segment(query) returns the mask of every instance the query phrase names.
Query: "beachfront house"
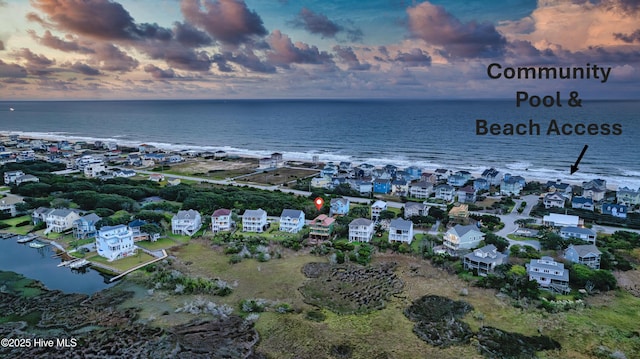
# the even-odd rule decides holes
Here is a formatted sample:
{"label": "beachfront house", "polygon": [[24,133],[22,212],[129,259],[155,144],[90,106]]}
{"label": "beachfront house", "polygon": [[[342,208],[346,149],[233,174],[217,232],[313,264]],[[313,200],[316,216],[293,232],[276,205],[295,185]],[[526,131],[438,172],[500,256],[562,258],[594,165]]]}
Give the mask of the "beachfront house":
{"label": "beachfront house", "polygon": [[640,205],[640,187],[637,191],[627,187],[623,187],[618,189],[616,193],[616,199],[619,204],[625,204],[631,206],[636,205]]}
{"label": "beachfront house", "polygon": [[597,234],[594,230],[587,228],[578,227],[572,226],[562,227],[559,234],[564,239],[579,239],[592,244],[595,244],[597,236]]}
{"label": "beachfront house", "polygon": [[410,244],[413,240],[414,234],[413,226],[413,222],[403,219],[397,218],[390,221],[389,228],[389,234],[388,238],[389,242],[402,242]]}
{"label": "beachfront house", "polygon": [[459,174],[454,174],[450,176],[449,176],[447,180],[447,183],[452,186],[459,187],[460,187],[464,186],[467,181],[467,179],[463,176]]}
{"label": "beachfront house", "polygon": [[435,198],[438,199],[445,200],[443,201],[449,202],[453,201],[455,196],[455,189],[452,185],[443,184],[438,186],[435,189]]}
{"label": "beachfront house", "polygon": [[601,213],[607,215],[611,215],[618,218],[627,218],[627,206],[621,204],[603,203],[601,206]]}
{"label": "beachfront house", "polygon": [[590,211],[594,211],[594,203],[593,199],[581,196],[577,196],[572,198],[572,208],[577,209],[581,209]]}
{"label": "beachfront house", "polygon": [[192,236],[201,228],[202,224],[202,219],[200,213],[195,210],[192,209],[188,210],[184,210],[178,211],[177,215],[174,215],[171,221],[172,233],[180,235]]}
{"label": "beachfront house", "polygon": [[75,221],[80,218],[78,212],[72,209],[54,209],[46,214],[45,220],[46,224],[46,228],[44,232],[45,235],[52,232],[60,233],[72,229]]}
{"label": "beachfront house", "polygon": [[233,225],[232,214],[231,210],[227,209],[216,209],[211,216],[211,230],[215,233],[223,231],[230,231]]}
{"label": "beachfront house", "polygon": [[409,186],[409,196],[415,198],[422,199],[426,199],[430,197],[433,192],[433,184],[427,181],[418,181],[420,182],[411,183]]}
{"label": "beachfront house", "polygon": [[432,184],[436,184],[438,181],[437,175],[434,173],[430,173],[424,172],[420,177],[420,181],[424,181]]}
{"label": "beachfront house", "polygon": [[490,187],[491,186],[497,186],[499,185],[501,180],[500,176],[500,172],[494,168],[489,168],[491,169],[487,169],[482,172],[481,177],[487,181]]}
{"label": "beachfront house", "polygon": [[426,204],[418,202],[408,202],[404,204],[404,218],[406,219],[410,219],[411,217],[418,216],[427,216],[428,214],[429,208]]}
{"label": "beachfront house", "polygon": [[458,202],[465,203],[475,203],[476,199],[476,195],[477,191],[471,186],[469,185],[459,189],[457,192],[458,200]]}
{"label": "beachfront house", "polygon": [[601,256],[602,252],[593,244],[587,245],[569,245],[569,247],[564,250],[564,259],[568,260],[572,262],[582,264],[587,266],[593,269],[600,269],[600,264]]}
{"label": "beachfront house", "polygon": [[116,260],[125,257],[130,256],[135,254],[136,249],[132,235],[132,231],[128,226],[121,224],[122,225],[110,226],[104,226],[98,230],[96,238],[96,246],[98,255],[103,257],[110,261]]}
{"label": "beachfront house", "polygon": [[434,175],[436,176],[437,182],[442,181],[446,178],[448,177],[449,170],[443,168],[439,168],[434,171]]}
{"label": "beachfront house", "polygon": [[463,263],[464,269],[470,271],[475,271],[480,276],[486,276],[494,271],[496,266],[506,263],[506,255],[498,252],[496,247],[492,244],[476,249],[472,252],[464,256]]}
{"label": "beachfront house", "polygon": [[484,238],[485,234],[479,230],[477,226],[473,225],[462,225],[458,224],[447,231],[443,238],[443,245],[450,250],[455,252],[461,249],[471,249],[477,247]]}
{"label": "beachfront house", "polygon": [[500,194],[506,196],[518,196],[524,187],[523,181],[519,180],[523,177],[517,176],[510,176],[509,174],[505,174],[503,179],[500,185]]}
{"label": "beachfront house", "polygon": [[553,193],[548,193],[544,196],[543,201],[543,203],[546,209],[555,207],[560,208],[564,208],[566,198],[559,193],[555,192],[551,192]]}
{"label": "beachfront house", "polygon": [[546,183],[546,187],[549,192],[555,192],[570,200],[572,197],[572,189],[573,189],[571,185],[567,183],[563,183],[560,179],[558,179],[554,182],[555,181],[549,181]]}
{"label": "beachfront house", "polygon": [[405,172],[406,172],[408,176],[407,180],[412,181],[410,180],[420,179],[422,174],[422,169],[419,167],[415,166],[411,166],[406,168],[405,167]]}
{"label": "beachfront house", "polygon": [[242,217],[242,230],[245,232],[255,232],[260,233],[266,230],[267,226],[267,212],[260,208],[256,210],[245,210]]}
{"label": "beachfront house", "polygon": [[487,190],[487,192],[490,188],[490,185],[488,181],[484,178],[479,178],[475,180],[474,179],[473,185],[474,189],[478,190],[476,191]]}
{"label": "beachfront house", "polygon": [[590,198],[596,202],[603,200],[606,192],[606,180],[600,179],[595,179],[590,181],[582,183],[582,197]]}
{"label": "beachfront house", "polygon": [[555,292],[562,293],[566,293],[570,291],[569,284],[569,271],[564,268],[564,264],[556,262],[552,257],[545,256],[540,259],[531,260],[529,264],[525,264],[529,280],[535,280],[541,289],[546,289]]}
{"label": "beachfront house", "polygon": [[299,210],[289,209],[284,209],[281,214],[280,219],[280,225],[279,230],[283,232],[292,233],[298,233],[304,227],[305,221],[305,213]]}
{"label": "beachfront house", "polygon": [[6,185],[13,184],[16,182],[17,178],[24,176],[25,174],[23,171],[19,170],[15,171],[8,171],[4,173],[4,184]]}
{"label": "beachfront house", "polygon": [[391,190],[391,180],[387,179],[378,178],[373,181],[373,192],[375,193],[388,194]]}
{"label": "beachfront house", "polygon": [[321,241],[329,240],[331,236],[333,230],[335,219],[324,214],[321,214],[311,221],[309,225],[310,230],[309,237],[310,242],[317,243]]}
{"label": "beachfront house", "polygon": [[561,214],[551,213],[548,215],[543,216],[543,225],[553,227],[578,227],[582,222],[578,216]]}
{"label": "beachfront house", "polygon": [[80,239],[90,238],[95,236],[97,232],[96,223],[101,220],[101,217],[93,213],[86,215],[79,218],[73,223],[73,233],[75,238]]}
{"label": "beachfront house", "polygon": [[408,193],[409,187],[408,182],[404,179],[398,179],[391,181],[391,192],[393,195],[400,196],[404,196]]}
{"label": "beachfront house", "polygon": [[362,218],[358,218],[351,221],[349,225],[349,242],[370,242],[372,238],[374,230],[374,222],[368,219]]}
{"label": "beachfront house", "polygon": [[335,198],[331,199],[330,204],[330,211],[329,215],[331,216],[336,215],[347,215],[349,211],[350,207],[350,200],[347,198],[341,197],[343,198]]}
{"label": "beachfront house", "polygon": [[387,203],[384,201],[378,200],[372,205],[371,210],[371,219],[374,221],[378,221],[380,217],[380,213],[383,211],[387,210]]}

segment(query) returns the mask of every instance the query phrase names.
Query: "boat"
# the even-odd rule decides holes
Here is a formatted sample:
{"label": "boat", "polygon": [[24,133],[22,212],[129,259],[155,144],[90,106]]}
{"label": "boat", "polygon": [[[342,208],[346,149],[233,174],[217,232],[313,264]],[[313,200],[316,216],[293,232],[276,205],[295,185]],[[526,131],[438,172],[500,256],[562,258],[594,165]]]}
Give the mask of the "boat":
{"label": "boat", "polygon": [[17,243],[26,243],[31,241],[37,238],[37,236],[26,236],[19,238],[17,241]]}
{"label": "boat", "polygon": [[74,263],[69,264],[69,267],[73,269],[77,269],[81,268],[90,264],[90,262],[85,259],[81,259],[81,260],[73,262]]}
{"label": "boat", "polygon": [[11,107],[10,106],[9,111],[11,111],[11,112],[15,111],[15,109]]}
{"label": "boat", "polygon": [[38,242],[31,242],[33,243],[29,243],[29,247],[34,248],[41,248],[46,246],[47,244],[42,243]]}

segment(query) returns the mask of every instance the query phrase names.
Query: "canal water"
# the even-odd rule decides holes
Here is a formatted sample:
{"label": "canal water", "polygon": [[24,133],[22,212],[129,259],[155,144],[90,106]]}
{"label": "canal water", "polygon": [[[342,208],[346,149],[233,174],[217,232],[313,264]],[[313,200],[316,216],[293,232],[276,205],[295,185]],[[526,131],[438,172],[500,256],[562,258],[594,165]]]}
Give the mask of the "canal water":
{"label": "canal water", "polygon": [[0,271],[10,271],[18,273],[28,278],[40,281],[50,290],[59,290],[70,293],[92,294],[115,284],[107,282],[111,278],[89,268],[75,270],[65,267],[56,267],[62,260],[57,257],[52,257],[55,253],[51,245],[36,249],[29,247],[28,243],[24,244],[17,243],[15,239],[0,239]]}

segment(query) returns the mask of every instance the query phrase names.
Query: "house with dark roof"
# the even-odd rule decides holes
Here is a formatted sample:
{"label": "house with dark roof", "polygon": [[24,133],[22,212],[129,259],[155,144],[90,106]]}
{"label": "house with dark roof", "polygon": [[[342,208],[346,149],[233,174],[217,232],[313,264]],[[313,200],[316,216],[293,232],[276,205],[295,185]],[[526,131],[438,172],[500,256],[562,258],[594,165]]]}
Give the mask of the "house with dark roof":
{"label": "house with dark roof", "polygon": [[481,177],[486,180],[489,184],[491,187],[491,185],[495,186],[499,185],[501,180],[500,176],[500,172],[494,168],[489,168],[491,169],[487,169],[482,172]]}
{"label": "house with dark roof", "polygon": [[544,196],[543,201],[543,203],[546,209],[554,207],[560,208],[564,208],[566,198],[560,194],[555,192],[551,192],[553,193],[548,193]]}
{"label": "house with dark roof", "polygon": [[480,276],[487,276],[488,274],[493,272],[496,266],[506,263],[506,255],[498,252],[496,247],[492,244],[476,249],[472,252],[464,256],[463,265],[465,270],[474,271]]}
{"label": "house with dark roof", "polygon": [[588,245],[569,245],[569,247],[564,250],[564,258],[572,262],[582,264],[587,266],[593,269],[600,269],[600,261],[602,252],[594,245],[590,244]]}
{"label": "house with dark roof", "polygon": [[390,193],[391,189],[391,181],[388,179],[376,178],[373,182],[373,192],[376,193],[386,194]]}
{"label": "house with dark roof", "polygon": [[560,179],[558,179],[554,182],[555,181],[548,181],[545,186],[549,192],[555,192],[561,195],[567,199],[571,199],[572,197],[572,191],[573,189],[571,185],[567,183],[563,183]]}
{"label": "house with dark roof", "polygon": [[486,179],[482,178],[479,178],[474,180],[473,185],[474,189],[478,190],[476,191],[484,190],[488,190],[490,189],[490,185],[488,181]]}
{"label": "house with dark roof", "polygon": [[222,208],[214,211],[211,217],[211,226],[212,232],[216,233],[218,232],[231,230],[233,225],[233,221],[231,217],[232,212],[228,209],[222,209]]}
{"label": "house with dark roof", "polygon": [[476,199],[476,195],[477,191],[471,186],[466,186],[461,188],[457,191],[458,201],[458,202],[465,203],[475,203]]}
{"label": "house with dark roof", "polygon": [[388,238],[389,242],[402,242],[410,244],[413,240],[414,233],[413,226],[413,222],[403,219],[397,218],[390,221],[389,228],[389,236]]}
{"label": "house with dark roof", "polygon": [[433,183],[426,181],[420,181],[409,184],[409,196],[414,198],[423,199],[429,198],[433,191]]}
{"label": "house with dark roof", "polygon": [[603,199],[606,192],[606,180],[602,179],[595,179],[590,181],[582,183],[582,197],[590,198],[594,201],[600,201]]}
{"label": "house with dark roof", "polygon": [[572,238],[575,239],[579,239],[592,244],[595,244],[597,236],[597,233],[593,230],[588,228],[569,226],[567,227],[561,227],[559,235],[564,239],[568,239]]}
{"label": "house with dark roof", "polygon": [[407,202],[403,205],[404,207],[404,219],[408,219],[414,216],[427,216],[428,214],[429,208],[426,204],[418,202]]}
{"label": "house with dark roof", "polygon": [[289,209],[284,209],[281,214],[280,219],[280,225],[279,230],[283,232],[292,233],[298,233],[304,227],[305,223],[305,213],[299,210]]}
{"label": "house with dark roof", "polygon": [[589,198],[581,196],[577,196],[572,198],[572,208],[577,209],[582,209],[592,211],[594,211],[594,202],[592,198]]}

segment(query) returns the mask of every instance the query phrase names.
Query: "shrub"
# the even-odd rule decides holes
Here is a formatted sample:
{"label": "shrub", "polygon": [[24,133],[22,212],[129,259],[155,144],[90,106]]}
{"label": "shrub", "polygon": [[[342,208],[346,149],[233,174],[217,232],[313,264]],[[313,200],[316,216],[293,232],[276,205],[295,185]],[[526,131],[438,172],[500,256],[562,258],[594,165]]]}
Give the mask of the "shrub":
{"label": "shrub", "polygon": [[237,254],[233,254],[229,259],[229,263],[234,264],[239,263],[242,261],[243,257]]}
{"label": "shrub", "polygon": [[26,220],[21,222],[20,222],[15,225],[15,227],[21,227],[26,226],[32,223],[31,222],[30,220]]}
{"label": "shrub", "polygon": [[311,321],[320,322],[324,321],[326,318],[326,316],[322,311],[318,310],[314,310],[307,312],[305,318]]}

